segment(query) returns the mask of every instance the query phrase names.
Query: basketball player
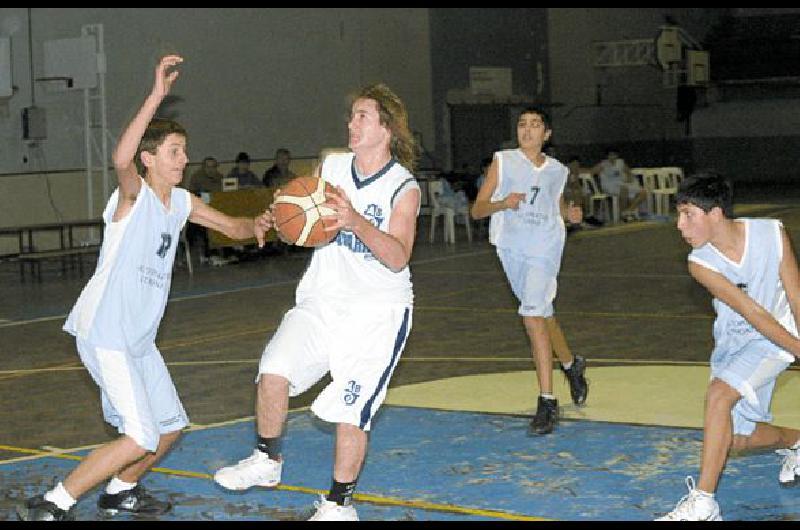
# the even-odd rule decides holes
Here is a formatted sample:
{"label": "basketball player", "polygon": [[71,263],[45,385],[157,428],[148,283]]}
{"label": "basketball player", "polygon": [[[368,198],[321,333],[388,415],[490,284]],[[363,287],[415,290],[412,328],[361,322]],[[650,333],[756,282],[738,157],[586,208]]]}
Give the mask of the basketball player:
{"label": "basketball player", "polygon": [[414,241],[420,201],[420,189],[412,174],[417,148],[408,126],[404,104],[387,86],[380,84],[364,88],[354,96],[348,128],[350,153],[329,153],[315,173],[336,187],[326,203],[336,214],[326,219],[334,223],[331,229],[341,230],[334,241],[315,250],[309,266],[296,289],[296,306],[285,314],[282,323],[263,352],[259,368],[256,406],[258,442],[251,456],[234,465],[218,470],[214,478],[221,486],[235,491],[257,486],[274,486],[280,482],[282,461],[279,443],[287,414],[289,396],[300,395],[330,371],[333,380],[312,403],[311,411],[324,421],[336,424],[336,444],[332,483],[329,493],[316,503],[317,509],[311,520],[358,520],[351,498],[366,454],[371,421],[385,398],[388,384],[411,330],[413,293],[408,264]]}
{"label": "basketball player", "polygon": [[700,477],[696,489],[692,477],[687,478],[689,492],[663,520],[722,520],[714,494],[730,450],[745,451],[768,447],[780,447],[778,453],[784,456],[778,482],[785,486],[797,484],[800,473],[800,431],[771,425],[770,402],[777,377],[800,355],[800,341],[797,337],[798,317],[800,313],[800,275],[790,240],[779,220],[733,218],[730,185],[718,175],[708,174],[685,179],[677,193],[678,229],[693,249],[688,258],[689,273],[713,295],[716,317],[713,327],[715,346],[711,354],[711,377],[706,397]]}
{"label": "basketball player", "polygon": [[[496,246],[498,255],[513,291],[520,302],[519,311],[531,345],[540,391],[536,413],[530,425],[530,433],[538,435],[551,433],[558,421],[558,403],[552,392],[552,358],[551,341],[548,326],[559,332],[555,323],[547,324],[553,316],[553,303],[566,235],[563,217],[577,224],[583,219],[581,209],[565,203],[562,196],[569,170],[558,161],[542,152],[543,145],[548,141],[552,132],[548,115],[541,109],[530,107],[522,111],[517,124],[518,148],[496,152],[486,178],[479,191],[470,213],[475,220],[490,216],[490,242]],[[558,348],[570,358],[559,358],[569,383],[575,404],[585,402],[587,388],[584,374],[586,365],[584,357],[572,356],[566,348]]]}
{"label": "basketball player", "polygon": [[[161,59],[155,71],[155,81],[151,93],[120,139],[113,158],[119,185],[110,198],[103,214],[106,226],[97,268],[75,304],[64,326],[64,330],[75,336],[80,358],[101,390],[104,418],[122,434],[119,438],[93,451],[61,482],[45,494],[31,498],[16,508],[19,518],[25,520],[61,520],[74,518],[74,507],[79,497],[109,477],[113,477],[97,503],[101,512],[110,515],[123,511],[152,516],[166,512],[172,505],[148,494],[137,481],[175,442],[188,419],[154,339],[167,302],[176,248],[180,232],[187,219],[237,239],[256,237],[263,246],[264,235],[271,225],[271,214],[267,212],[255,219],[229,217],[204,204],[199,198],[176,186],[181,182],[187,159],[185,130],[173,121],[152,119],[178,75],[177,71],[167,72],[184,60],[172,54]],[[137,158],[144,167],[144,179],[137,170]]]}

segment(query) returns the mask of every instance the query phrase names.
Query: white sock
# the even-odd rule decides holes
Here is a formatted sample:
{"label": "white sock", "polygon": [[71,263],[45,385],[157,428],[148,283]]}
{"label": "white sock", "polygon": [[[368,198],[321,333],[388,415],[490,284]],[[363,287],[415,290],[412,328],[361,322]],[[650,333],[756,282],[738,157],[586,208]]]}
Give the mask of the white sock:
{"label": "white sock", "polygon": [[106,487],[106,493],[113,495],[121,492],[130,490],[134,488],[138,483],[129,483],[122,481],[116,477],[113,477]]}
{"label": "white sock", "polygon": [[77,501],[68,493],[61,482],[59,482],[56,487],[51,490],[44,495],[44,499],[55,504],[59,508],[65,511],[69,510]]}
{"label": "white sock", "polygon": [[570,363],[561,363],[564,370],[569,370],[573,364],[574,360],[574,358],[573,361],[568,362]]}
{"label": "white sock", "polygon": [[540,396],[546,399],[550,400],[554,400],[556,399],[554,395],[550,394],[541,393]]}

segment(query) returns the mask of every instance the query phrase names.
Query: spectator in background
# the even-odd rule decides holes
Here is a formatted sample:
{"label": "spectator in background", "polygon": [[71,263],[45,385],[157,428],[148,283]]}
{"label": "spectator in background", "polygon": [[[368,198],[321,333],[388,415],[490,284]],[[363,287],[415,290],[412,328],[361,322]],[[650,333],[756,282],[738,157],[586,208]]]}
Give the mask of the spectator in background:
{"label": "spectator in background", "polygon": [[438,201],[442,207],[452,208],[457,211],[460,209],[465,208],[468,204],[468,198],[463,190],[455,191],[445,176],[441,176],[439,179],[442,185],[442,189],[441,193],[438,197]]}
{"label": "spectator in background", "polygon": [[191,176],[189,186],[189,190],[198,196],[202,193],[216,192],[221,191],[223,175],[218,171],[218,161],[213,156],[208,156],[203,159],[201,167],[196,170]]}
{"label": "spectator in background", "polygon": [[[580,173],[590,173],[592,169],[582,167],[580,159],[576,156],[572,156],[567,165],[569,172],[566,185],[563,193],[564,199],[568,205],[571,201],[574,206],[580,207],[583,211],[587,211],[587,198],[580,180]],[[584,217],[583,222],[578,224],[568,223],[567,228],[568,233],[587,225],[594,226],[602,226],[603,222],[598,220],[593,216]]]}
{"label": "spectator in background", "polygon": [[619,200],[620,210],[623,220],[627,221],[638,217],[638,208],[641,203],[646,201],[646,192],[632,176],[630,169],[615,148],[609,148],[605,159],[594,166],[590,172],[599,175],[600,185],[603,192],[617,196]]}
{"label": "spectator in background", "polygon": [[297,176],[288,168],[291,160],[291,155],[289,150],[285,148],[280,148],[276,150],[275,159],[273,166],[266,170],[262,178],[263,185],[267,187],[273,186],[279,187]]}
{"label": "spectator in background", "polygon": [[227,176],[237,178],[239,189],[258,187],[262,187],[262,183],[250,169],[250,156],[245,152],[240,152],[235,159],[236,165],[228,174]]}

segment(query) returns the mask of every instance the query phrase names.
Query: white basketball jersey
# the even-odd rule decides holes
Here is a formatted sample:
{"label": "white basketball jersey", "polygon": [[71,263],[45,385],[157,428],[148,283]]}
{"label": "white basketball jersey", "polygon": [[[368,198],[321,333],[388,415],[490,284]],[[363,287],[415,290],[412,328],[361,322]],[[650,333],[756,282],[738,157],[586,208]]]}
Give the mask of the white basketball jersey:
{"label": "white basketball jersey", "polygon": [[[720,273],[767,311],[791,333],[797,337],[796,325],[780,276],[780,266],[783,255],[780,221],[769,219],[751,219],[741,218],[736,221],[745,223],[746,236],[744,253],[739,263],[733,262],[710,243],[692,251],[687,259],[708,269]],[[746,319],[723,302],[715,298],[713,304],[717,316],[714,323],[715,348],[711,360],[718,361],[735,354],[754,341],[764,341],[764,355],[773,355],[790,362],[794,360],[794,356],[782,350],[758,332]]]}
{"label": "white basketball jersey", "polygon": [[495,153],[495,159],[498,171],[498,183],[491,199],[497,202],[513,192],[525,194],[525,198],[520,204],[518,210],[506,209],[492,214],[490,224],[490,242],[499,248],[509,249],[529,257],[544,258],[552,264],[557,272],[560,267],[561,259],[566,237],[566,232],[559,205],[568,175],[568,169],[556,159],[546,156],[544,164],[540,167],[536,167],[519,148]]}
{"label": "white basketball jersey", "polygon": [[[298,286],[296,296],[298,303],[305,298],[328,297],[354,303],[413,303],[413,293],[409,266],[398,272],[393,272],[374,257],[365,244],[351,232],[342,230],[332,242],[315,250],[310,264]],[[338,153],[326,156],[321,171],[321,177],[333,185],[342,187],[355,209],[382,232],[387,232],[395,202],[400,195],[411,189],[418,189],[418,184],[410,172],[393,159],[381,171],[361,181],[356,175],[354,164],[355,155],[351,153]]]}
{"label": "white basketball jersey", "polygon": [[116,222],[112,221],[118,202],[119,189],[115,190],[104,209],[105,232],[96,270],[81,293],[64,326],[65,331],[102,348],[129,352],[133,356],[143,356],[150,352],[167,302],[171,281],[173,264],[180,233],[191,211],[191,194],[183,188],[172,189],[169,212],[146,182],[142,179],[142,185],[135,202],[126,217]]}

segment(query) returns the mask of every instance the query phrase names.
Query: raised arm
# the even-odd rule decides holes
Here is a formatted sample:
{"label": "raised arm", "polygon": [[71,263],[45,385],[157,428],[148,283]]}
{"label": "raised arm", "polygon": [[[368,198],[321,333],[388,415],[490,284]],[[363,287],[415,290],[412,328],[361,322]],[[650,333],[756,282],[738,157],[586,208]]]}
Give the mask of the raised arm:
{"label": "raised arm", "polygon": [[789,332],[765,309],[721,274],[694,262],[689,262],[689,273],[716,298],[726,304],[744,318],[760,333],[777,345],[795,356],[800,356],[800,340]]}
{"label": "raised arm", "polygon": [[112,157],[113,162],[118,179],[120,188],[118,211],[126,204],[133,204],[142,184],[136,168],[135,157],[138,147],[147,127],[164,98],[168,94],[172,84],[178,76],[178,70],[167,74],[168,69],[184,61],[181,57],[176,55],[169,55],[162,58],[156,68],[154,84],[151,92],[136,115],[127,127],[120,138]]}

